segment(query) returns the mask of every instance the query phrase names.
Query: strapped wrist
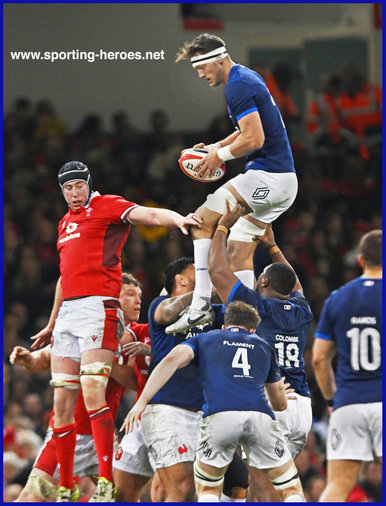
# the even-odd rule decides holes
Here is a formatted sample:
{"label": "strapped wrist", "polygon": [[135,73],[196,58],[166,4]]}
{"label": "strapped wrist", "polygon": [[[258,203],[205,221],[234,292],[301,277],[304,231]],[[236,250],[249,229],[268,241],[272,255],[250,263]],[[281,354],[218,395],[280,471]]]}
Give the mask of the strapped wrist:
{"label": "strapped wrist", "polygon": [[217,225],[216,231],[221,231],[226,234],[227,237],[229,233],[229,228],[224,225],[218,224],[220,225]]}
{"label": "strapped wrist", "polygon": [[228,146],[222,147],[218,149],[217,154],[221,161],[225,162],[236,158],[232,153],[230,149],[230,148],[229,144]]}
{"label": "strapped wrist", "polygon": [[280,248],[275,244],[273,245],[269,248],[269,253],[272,254],[278,253],[280,250]]}

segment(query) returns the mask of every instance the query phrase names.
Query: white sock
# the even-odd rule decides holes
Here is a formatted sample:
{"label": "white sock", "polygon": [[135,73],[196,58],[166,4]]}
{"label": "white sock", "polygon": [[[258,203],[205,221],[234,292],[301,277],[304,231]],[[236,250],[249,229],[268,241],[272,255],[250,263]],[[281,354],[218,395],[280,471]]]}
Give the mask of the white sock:
{"label": "white sock", "polygon": [[220,501],[217,495],[208,493],[204,494],[202,494],[202,495],[198,497],[198,501],[196,502],[220,502]]}
{"label": "white sock", "polygon": [[305,498],[302,496],[298,494],[293,495],[289,496],[283,501],[286,502],[306,502]]}
{"label": "white sock", "polygon": [[238,271],[234,272],[235,276],[238,277],[241,282],[248,287],[252,289],[254,289],[255,282],[254,271],[252,270],[241,270],[243,271]]}
{"label": "white sock", "polygon": [[221,493],[220,502],[246,502],[246,497],[242,499],[238,498],[233,498],[226,495],[223,492]]}
{"label": "white sock", "polygon": [[193,241],[194,250],[195,272],[195,287],[191,307],[195,309],[201,309],[211,297],[212,285],[208,271],[208,255],[212,240],[213,239],[197,239]]}

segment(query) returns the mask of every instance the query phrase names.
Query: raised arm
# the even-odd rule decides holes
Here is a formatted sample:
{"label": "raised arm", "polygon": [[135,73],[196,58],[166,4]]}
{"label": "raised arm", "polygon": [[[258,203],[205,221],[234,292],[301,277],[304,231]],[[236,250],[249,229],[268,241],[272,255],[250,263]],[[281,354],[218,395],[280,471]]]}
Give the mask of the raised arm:
{"label": "raised arm", "polygon": [[200,227],[203,219],[198,215],[194,213],[190,213],[185,217],[174,211],[168,209],[139,206],[129,211],[125,218],[130,223],[134,225],[156,226],[175,227],[180,228],[183,233],[187,235],[189,226],[195,226]]}
{"label": "raised arm", "polygon": [[248,211],[238,203],[233,211],[230,210],[227,202],[227,211],[222,217],[218,223],[209,252],[208,261],[208,268],[211,280],[223,303],[227,304],[230,292],[238,279],[231,270],[228,259],[227,252],[227,239],[229,230],[240,217]]}
{"label": "raised arm", "polygon": [[38,333],[30,338],[35,341],[30,347],[35,350],[41,348],[49,343],[51,339],[55,323],[58,313],[63,301],[62,293],[61,280],[60,276],[56,285],[55,296],[53,306],[49,320],[47,326]]}
{"label": "raised arm", "polygon": [[184,367],[189,364],[194,357],[193,349],[189,346],[181,343],[171,350],[160,362],[154,369],[149,377],[141,394],[138,400],[128,414],[120,430],[125,430],[126,433],[132,431],[134,422],[139,426],[139,418],[149,402],[159,390],[171,377],[177,369]]}
{"label": "raised arm", "polygon": [[[258,241],[269,251],[272,261],[273,262],[283,263],[289,266],[294,270],[293,268],[284,255],[281,251],[278,245],[276,243],[271,223],[266,228],[264,235],[257,237]],[[303,294],[303,289],[301,284],[296,274],[296,281],[292,291],[301,291]]]}

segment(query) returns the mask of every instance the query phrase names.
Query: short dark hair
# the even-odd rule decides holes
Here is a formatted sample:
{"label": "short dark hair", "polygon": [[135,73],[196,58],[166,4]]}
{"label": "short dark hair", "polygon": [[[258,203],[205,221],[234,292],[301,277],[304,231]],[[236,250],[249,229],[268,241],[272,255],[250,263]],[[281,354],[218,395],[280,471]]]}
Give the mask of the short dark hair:
{"label": "short dark hair", "polygon": [[378,230],[373,230],[365,234],[361,239],[359,243],[359,253],[362,255],[367,266],[382,266],[382,230],[376,229]]}
{"label": "short dark hair", "polygon": [[130,273],[126,272],[122,272],[122,284],[132,284],[140,288],[142,287],[142,283]]}
{"label": "short dark hair", "polygon": [[175,276],[182,273],[189,266],[194,264],[194,259],[191,257],[181,257],[174,260],[168,264],[165,268],[163,272],[163,283],[166,290],[169,295],[170,295],[175,287]]}
{"label": "short dark hair", "polygon": [[241,301],[234,301],[229,304],[226,308],[224,316],[224,325],[227,326],[232,326],[232,325],[244,327],[248,329],[256,329],[260,323],[261,319],[257,310],[252,306]]}
{"label": "short dark hair", "polygon": [[277,262],[269,265],[264,274],[268,277],[271,288],[277,292],[283,295],[287,295],[291,293],[295,284],[296,280],[296,275],[293,269],[289,265]]}
{"label": "short dark hair", "polygon": [[225,42],[221,38],[211,34],[207,33],[203,33],[194,38],[191,42],[185,42],[183,47],[179,51],[177,54],[176,63],[182,60],[191,58],[197,54],[205,54],[213,50],[222,46],[225,46]]}

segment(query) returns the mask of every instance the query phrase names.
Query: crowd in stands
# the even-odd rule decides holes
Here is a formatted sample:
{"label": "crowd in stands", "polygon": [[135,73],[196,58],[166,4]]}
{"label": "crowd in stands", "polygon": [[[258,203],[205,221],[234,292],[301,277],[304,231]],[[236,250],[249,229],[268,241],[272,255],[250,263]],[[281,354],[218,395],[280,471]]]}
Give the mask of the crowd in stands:
{"label": "crowd in stands", "polygon": [[[139,131],[125,109],[112,114],[110,126],[97,114],[87,115],[77,129],[71,131],[56,113],[54,105],[45,99],[35,104],[27,98],[18,98],[4,119],[4,366],[4,501],[11,501],[25,480],[45,434],[52,401],[52,390],[49,386],[49,371],[31,375],[20,368],[9,364],[9,356],[15,344],[30,347],[30,337],[45,326],[51,310],[58,273],[58,255],[56,249],[57,223],[67,210],[57,182],[57,171],[66,161],[79,160],[91,167],[95,188],[102,193],[118,194],[137,203],[171,208],[183,214],[194,211],[221,183],[202,184],[189,179],[179,170],[177,161],[181,150],[198,142],[212,143],[228,135],[233,129],[226,114],[215,117],[206,130],[199,132],[176,132],[172,130],[167,113],[161,110],[152,112],[148,132]],[[380,91],[351,68],[340,75],[330,76],[324,83],[320,93],[309,106],[307,121],[309,140],[303,147],[294,147],[294,157],[299,180],[299,191],[295,204],[274,223],[275,236],[283,252],[297,272],[314,314],[314,320],[305,357],[312,396],[314,423],[306,448],[296,461],[308,501],[316,501],[325,483],[324,443],[327,425],[327,407],[316,385],[310,359],[313,332],[325,299],[332,290],[360,274],[356,261],[356,246],[360,237],[368,230],[382,227],[382,161]],[[141,321],[146,322],[149,303],[162,289],[161,271],[166,264],[179,256],[192,254],[192,240],[177,231],[160,228],[133,227],[122,256],[123,269],[132,273],[144,284]],[[351,497],[352,501],[381,501],[381,469],[376,463],[363,465],[360,480]],[[226,163],[229,177],[243,170],[243,159]],[[262,269],[268,260],[262,248],[258,248],[255,257],[256,269]],[[128,395],[116,421],[119,426],[133,398]]]}

